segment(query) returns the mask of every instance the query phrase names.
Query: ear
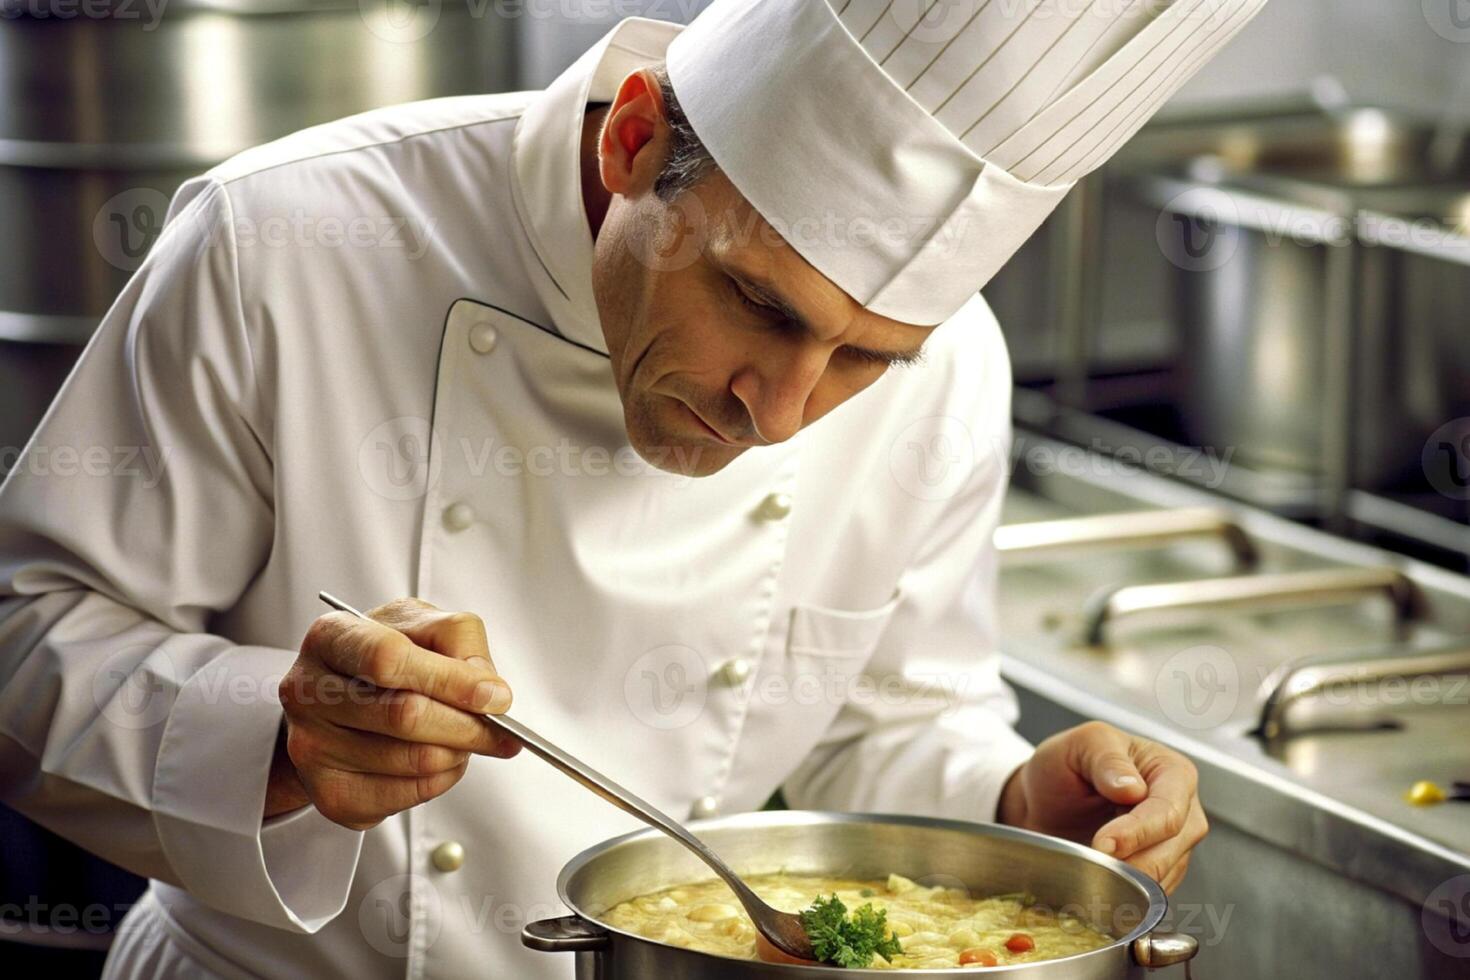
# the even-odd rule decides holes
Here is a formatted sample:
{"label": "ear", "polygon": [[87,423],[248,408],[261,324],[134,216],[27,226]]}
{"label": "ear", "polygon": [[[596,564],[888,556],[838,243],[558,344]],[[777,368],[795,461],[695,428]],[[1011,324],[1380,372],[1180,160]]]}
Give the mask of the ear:
{"label": "ear", "polygon": [[624,80],[608,113],[599,141],[599,174],[605,189],[610,193],[632,197],[652,189],[663,164],[668,137],[661,89],[652,71],[644,69],[631,74]]}

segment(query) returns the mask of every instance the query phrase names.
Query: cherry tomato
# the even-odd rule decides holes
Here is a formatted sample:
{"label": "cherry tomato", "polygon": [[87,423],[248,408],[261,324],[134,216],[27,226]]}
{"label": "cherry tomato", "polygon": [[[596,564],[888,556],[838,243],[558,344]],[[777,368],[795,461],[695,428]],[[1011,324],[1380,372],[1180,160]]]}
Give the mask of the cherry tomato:
{"label": "cherry tomato", "polygon": [[759,959],[764,962],[773,963],[779,963],[810,966],[812,962],[793,957],[778,949],[763,936],[758,933],[756,937],[757,953]]}
{"label": "cherry tomato", "polygon": [[1006,941],[1005,945],[1008,950],[1013,953],[1022,953],[1034,950],[1035,944],[1033,938],[1026,934],[1018,933],[1013,935]]}
{"label": "cherry tomato", "polygon": [[977,947],[964,950],[959,955],[959,965],[998,966],[999,962],[995,954],[987,949]]}

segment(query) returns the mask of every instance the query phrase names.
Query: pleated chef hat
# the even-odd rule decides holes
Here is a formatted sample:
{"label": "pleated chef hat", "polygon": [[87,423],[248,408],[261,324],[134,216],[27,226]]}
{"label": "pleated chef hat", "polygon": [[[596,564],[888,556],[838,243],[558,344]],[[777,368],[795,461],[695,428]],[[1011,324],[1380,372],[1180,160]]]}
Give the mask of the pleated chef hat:
{"label": "pleated chef hat", "polygon": [[722,170],[762,216],[822,274],[874,313],[916,325],[941,323],[965,304],[1030,237],[1076,181],[1105,162],[1165,101],[1262,8],[1267,0],[717,0],[668,46],[670,81],[691,124]]}

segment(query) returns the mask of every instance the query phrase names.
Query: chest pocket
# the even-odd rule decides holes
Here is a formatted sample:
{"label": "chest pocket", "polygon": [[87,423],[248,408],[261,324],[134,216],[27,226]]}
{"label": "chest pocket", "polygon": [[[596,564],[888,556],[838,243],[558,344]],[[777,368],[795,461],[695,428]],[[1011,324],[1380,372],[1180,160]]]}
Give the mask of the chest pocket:
{"label": "chest pocket", "polygon": [[822,737],[842,706],[850,700],[862,700],[873,679],[863,677],[865,666],[875,651],[902,597],[896,592],[883,606],[866,610],[854,611],[807,605],[793,607],[784,649],[772,663],[775,668],[763,678],[756,696],[769,702],[767,706],[778,717],[784,748],[797,753],[798,761]]}
{"label": "chest pocket", "polygon": [[865,659],[871,654],[902,598],[901,592],[896,589],[893,595],[882,607],[863,611],[845,611],[816,606],[797,606],[793,608],[787,644],[788,656],[792,658],[840,658]]}

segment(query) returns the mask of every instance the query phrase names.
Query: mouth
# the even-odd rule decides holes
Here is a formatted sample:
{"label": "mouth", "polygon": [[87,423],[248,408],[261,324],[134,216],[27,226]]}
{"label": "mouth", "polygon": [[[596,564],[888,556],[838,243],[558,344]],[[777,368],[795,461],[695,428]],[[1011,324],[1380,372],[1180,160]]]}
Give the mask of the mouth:
{"label": "mouth", "polygon": [[683,401],[679,402],[696,425],[707,437],[723,445],[734,448],[745,448],[741,444],[726,438],[723,434],[708,423],[695,411]]}

